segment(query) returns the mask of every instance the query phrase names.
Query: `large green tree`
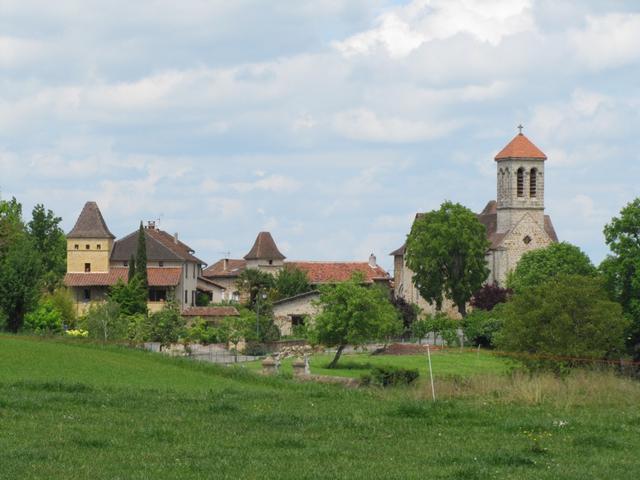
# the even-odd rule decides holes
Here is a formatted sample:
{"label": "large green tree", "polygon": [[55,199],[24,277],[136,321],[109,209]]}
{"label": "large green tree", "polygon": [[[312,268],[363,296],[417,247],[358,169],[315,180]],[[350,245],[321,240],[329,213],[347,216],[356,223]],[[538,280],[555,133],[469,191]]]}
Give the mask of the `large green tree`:
{"label": "large green tree", "polygon": [[258,301],[260,301],[261,306],[261,310],[267,306],[262,297],[258,300],[258,296],[269,295],[274,287],[275,283],[274,276],[269,273],[253,268],[247,268],[239,275],[236,282],[236,286],[246,299],[246,305],[252,309],[256,309]]}
{"label": "large green tree", "polygon": [[129,316],[140,314],[147,314],[147,307],[148,289],[144,286],[140,277],[136,275],[126,284],[120,280],[109,289],[109,298],[119,306],[120,315]]}
{"label": "large green tree", "polygon": [[390,302],[388,293],[379,287],[369,287],[361,285],[356,279],[334,285],[325,285],[320,288],[320,296],[317,302],[320,312],[311,324],[308,331],[309,339],[312,343],[337,348],[335,356],[328,368],[335,368],[344,349],[348,345],[360,346],[368,342],[382,340],[402,332],[402,324],[397,311]]}
{"label": "large green tree", "polygon": [[587,255],[578,247],[566,242],[552,244],[544,248],[530,251],[524,254],[519,261],[516,267],[509,275],[507,283],[508,287],[518,292],[535,286],[558,274],[594,275],[598,272]]}
{"label": "large green tree", "polygon": [[145,288],[149,287],[148,286],[147,259],[146,242],[144,228],[142,222],[140,222],[138,238],[136,258],[135,259],[135,273],[141,280]]}
{"label": "large green tree", "polygon": [[406,261],[409,268],[414,272],[413,281],[423,298],[440,310],[445,298],[452,301],[462,316],[466,316],[466,305],[475,291],[479,289],[486,280],[489,272],[486,263],[485,256],[489,246],[485,227],[479,222],[476,215],[465,207],[457,203],[445,202],[438,210],[434,210],[416,218],[406,242]]}
{"label": "large green tree", "polygon": [[588,358],[604,358],[618,355],[624,348],[624,333],[628,324],[619,304],[610,300],[604,286],[602,279],[592,276],[557,274],[541,284],[516,293],[499,311],[503,325],[496,338],[496,345],[503,350],[526,352],[532,354]]}
{"label": "large green tree", "polygon": [[56,216],[51,210],[47,210],[42,204],[38,204],[33,208],[32,215],[32,219],[27,226],[27,230],[33,242],[34,247],[39,251],[42,262],[43,279],[43,284],[49,292],[53,292],[55,288],[60,286],[61,282],[66,270],[66,238],[64,233],[60,226],[61,218]]}
{"label": "large green tree", "polygon": [[606,278],[607,286],[611,294],[622,306],[625,313],[631,320],[630,329],[627,336],[629,348],[636,360],[640,360],[640,198],[636,198],[622,209],[619,216],[614,218],[604,228],[605,240],[612,253],[600,264],[600,270]]}
{"label": "large green tree", "polygon": [[309,282],[309,278],[305,272],[299,268],[292,265],[286,265],[275,275],[275,286],[274,284],[277,299],[287,298],[310,291],[312,288]]}

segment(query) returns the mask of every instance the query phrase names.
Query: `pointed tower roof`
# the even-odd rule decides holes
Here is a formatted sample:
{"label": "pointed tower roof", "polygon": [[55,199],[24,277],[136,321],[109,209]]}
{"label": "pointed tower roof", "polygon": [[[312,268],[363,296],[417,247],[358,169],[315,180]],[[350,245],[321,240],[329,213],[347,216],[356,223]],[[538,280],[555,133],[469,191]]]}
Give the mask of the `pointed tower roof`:
{"label": "pointed tower roof", "polygon": [[84,206],[72,230],[68,233],[67,238],[109,238],[114,239],[115,237],[109,230],[96,202],[88,201]]}
{"label": "pointed tower roof", "polygon": [[517,158],[538,159],[545,160],[547,159],[546,155],[523,134],[519,133],[495,156],[495,161],[504,159]]}
{"label": "pointed tower roof", "polygon": [[278,249],[274,240],[269,232],[260,232],[257,237],[253,246],[249,252],[244,257],[245,260],[268,259],[283,260],[286,258]]}

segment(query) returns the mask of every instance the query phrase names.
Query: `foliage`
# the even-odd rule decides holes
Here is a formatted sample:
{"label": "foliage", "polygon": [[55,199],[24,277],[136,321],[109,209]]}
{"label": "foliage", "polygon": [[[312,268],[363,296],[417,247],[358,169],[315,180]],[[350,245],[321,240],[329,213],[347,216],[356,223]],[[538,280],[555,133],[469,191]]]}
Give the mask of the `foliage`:
{"label": "foliage", "polygon": [[43,284],[48,291],[51,292],[60,285],[66,270],[66,238],[63,231],[60,226],[62,219],[58,217],[50,210],[46,210],[42,204],[38,204],[33,208],[32,215],[32,219],[27,226],[27,231],[33,242],[35,249],[39,252],[42,263],[43,279]]}
{"label": "foliage", "polygon": [[36,309],[26,314],[24,321],[24,328],[27,330],[37,334],[51,334],[60,333],[63,328],[63,322],[61,312],[57,309],[55,304],[49,299],[45,299],[41,301]]}
{"label": "foliage", "polygon": [[10,331],[17,332],[22,326],[25,314],[36,307],[41,293],[41,285],[40,278],[42,271],[40,255],[33,245],[32,240],[24,233],[18,232],[7,245],[0,259],[0,308],[4,313],[7,320],[7,326]]}
{"label": "foliage", "polygon": [[560,274],[552,277],[542,284],[516,293],[513,297],[501,310],[504,323],[496,338],[496,343],[499,348],[510,351],[517,351],[532,354],[586,358],[602,358],[616,356],[624,347],[624,331],[628,324],[622,313],[620,305],[609,300],[602,281],[596,277]]}
{"label": "foliage", "polygon": [[84,338],[88,337],[88,333],[90,333],[86,330],[80,329],[72,329],[70,330],[66,330],[65,333],[66,336],[76,338]]}
{"label": "foliage", "polygon": [[197,343],[205,345],[209,344],[218,343],[220,342],[220,334],[219,329],[211,325],[203,319],[198,316],[186,330],[186,339],[193,343]]}
{"label": "foliage", "polygon": [[[267,294],[274,288],[275,284],[274,277],[269,273],[253,268],[247,268],[238,277],[236,284],[238,291],[243,292],[247,298],[246,306],[252,309],[255,309],[258,301],[258,295]],[[265,309],[265,304],[264,299],[260,299],[261,309]]]}
{"label": "foliage", "polygon": [[240,342],[248,336],[254,327],[249,316],[241,316],[226,317],[222,320],[219,331],[220,333],[220,339],[224,342],[233,345],[233,349],[237,351]]}
{"label": "foliage", "polygon": [[627,345],[635,360],[640,360],[640,198],[636,198],[622,209],[619,217],[614,217],[604,228],[605,240],[612,253],[601,263],[600,270],[606,278],[607,288],[613,298],[621,304],[624,311],[631,321],[627,335]]}
{"label": "foliage", "polygon": [[459,345],[460,341],[458,330],[461,326],[461,323],[457,320],[451,318],[447,315],[439,311],[437,314],[427,315],[423,321],[426,323],[426,331],[434,334],[434,338],[442,338],[448,346],[455,346]]}
{"label": "foliage", "polygon": [[268,349],[264,343],[256,342],[248,342],[245,347],[244,352],[245,355],[254,356],[263,356],[268,353]]}
{"label": "foliage", "polygon": [[75,328],[77,321],[76,309],[72,294],[66,287],[59,287],[51,293],[44,296],[44,298],[51,302],[58,311],[60,312],[63,324],[66,328]]}
{"label": "foliage", "polygon": [[144,228],[142,222],[140,222],[138,237],[137,249],[135,263],[135,272],[137,277],[139,277],[145,289],[148,287],[147,256],[146,247],[146,241]]}
{"label": "foliage", "polygon": [[113,301],[118,304],[121,314],[127,316],[138,314],[147,314],[147,305],[148,291],[139,275],[135,275],[129,283],[125,283],[120,280],[110,288],[108,296]]}
{"label": "foliage", "polygon": [[309,327],[308,333],[310,341],[315,344],[320,344],[330,347],[337,347],[336,355],[330,366],[335,367],[346,345],[360,346],[370,341],[383,340],[401,332],[402,325],[397,312],[389,300],[388,293],[378,286],[368,287],[360,285],[356,279],[334,285],[325,285],[320,288],[320,296],[317,302],[320,312]]}
{"label": "foliage", "polygon": [[150,341],[152,326],[150,317],[146,314],[138,313],[124,317],[127,321],[127,338],[134,343],[141,343]]}
{"label": "foliage", "polygon": [[262,315],[257,316],[255,312],[247,308],[238,308],[239,316],[227,317],[222,321],[220,328],[220,336],[222,341],[230,343],[237,347],[238,343],[242,340],[249,342],[265,342],[278,340],[280,337],[280,331],[273,321],[272,317],[266,315]]}
{"label": "foliage", "polygon": [[291,265],[286,265],[275,275],[274,286],[276,293],[276,300],[292,297],[312,290],[307,274],[302,270],[295,266]]}
{"label": "foliage", "polygon": [[476,215],[465,207],[456,203],[444,202],[439,210],[432,211],[416,218],[406,242],[406,261],[409,268],[414,272],[413,281],[423,298],[436,306],[437,311],[441,309],[445,297],[453,302],[462,316],[466,315],[466,305],[473,293],[481,287],[488,275],[485,257],[489,244],[485,227],[479,222]]}
{"label": "foliage", "polygon": [[463,319],[462,324],[465,337],[472,345],[477,346],[477,345],[488,348],[493,348],[495,336],[502,326],[503,322],[501,312],[505,304],[501,304],[489,311],[480,309],[476,309],[472,311]]}
{"label": "foliage", "polygon": [[361,383],[365,385],[375,385],[384,387],[404,385],[408,385],[414,382],[419,376],[419,371],[416,369],[410,369],[393,366],[380,366],[372,368],[370,373],[366,374],[361,377]]}
{"label": "foliage", "polygon": [[168,303],[161,311],[153,313],[149,317],[150,328],[149,341],[155,342],[159,342],[164,346],[176,343],[181,336],[185,333],[185,322],[179,311],[178,306],[172,303]]}
{"label": "foliage", "polygon": [[403,297],[396,296],[394,295],[391,300],[392,303],[398,312],[403,324],[403,332],[407,335],[412,335],[421,338],[413,331],[412,327],[417,318],[420,311],[419,307],[412,303],[407,302]]}
{"label": "foliage", "polygon": [[86,329],[88,330],[90,338],[98,339],[103,341],[123,339],[127,336],[128,330],[128,319],[124,316],[120,316],[120,308],[118,304],[111,300],[105,302],[91,305],[85,316]]}
{"label": "foliage", "polygon": [[596,275],[596,270],[588,256],[578,247],[566,242],[552,244],[547,247],[530,251],[524,254],[519,261],[515,269],[508,275],[507,286],[517,292],[539,285],[557,274]]}
{"label": "foliage", "polygon": [[136,266],[135,257],[133,253],[132,252],[128,265],[128,277],[127,282],[130,282],[135,278],[136,274]]}
{"label": "foliage", "polygon": [[502,288],[495,282],[492,284],[484,284],[479,290],[475,292],[470,302],[470,303],[475,309],[479,309],[487,311],[491,311],[495,306],[501,303],[505,303],[513,292],[510,288]]}
{"label": "foliage", "polygon": [[199,291],[198,291],[196,295],[196,306],[202,307],[207,306],[209,306],[211,302],[209,295],[203,292]]}

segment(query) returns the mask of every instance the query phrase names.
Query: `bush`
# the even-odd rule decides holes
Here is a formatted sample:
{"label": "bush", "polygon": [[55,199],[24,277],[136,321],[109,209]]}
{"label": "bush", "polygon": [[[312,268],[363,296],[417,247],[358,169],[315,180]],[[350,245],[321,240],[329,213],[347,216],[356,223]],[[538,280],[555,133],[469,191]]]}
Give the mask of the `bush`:
{"label": "bush", "polygon": [[435,337],[439,336],[445,341],[448,346],[455,346],[459,345],[458,329],[460,326],[460,322],[449,317],[443,313],[438,313],[434,315],[428,315],[424,318],[417,321],[412,325],[412,329],[415,336],[420,339],[424,338],[429,333],[433,333]]}
{"label": "bush", "polygon": [[474,310],[465,317],[462,321],[462,326],[466,340],[473,345],[479,345],[483,347],[494,348],[494,338],[496,334],[502,326],[503,322],[501,315],[502,306],[496,306],[492,311],[480,310]]}
{"label": "bush", "polygon": [[52,293],[46,296],[46,297],[60,313],[62,321],[64,326],[72,329],[76,327],[77,321],[76,309],[71,292],[67,288],[61,287],[63,288],[58,288]]}
{"label": "bush", "polygon": [[257,342],[252,342],[248,343],[247,342],[244,352],[245,355],[252,356],[263,356],[269,353],[267,348],[265,344]]}
{"label": "bush", "polygon": [[186,332],[186,338],[189,342],[198,343],[205,345],[215,343],[220,343],[220,333],[218,328],[210,325],[204,320],[198,317],[193,322],[191,326],[187,327]]}
{"label": "bush", "polygon": [[369,374],[366,374],[361,377],[361,383],[364,385],[375,385],[385,387],[391,386],[408,385],[414,382],[419,376],[419,371],[416,369],[409,369],[392,366],[381,366],[379,367],[374,367]]}
{"label": "bush", "polygon": [[24,322],[24,328],[37,334],[49,334],[60,333],[63,328],[62,315],[50,299],[44,299],[39,304],[35,311],[30,312],[25,315]]}
{"label": "bush", "polygon": [[121,316],[119,306],[111,300],[90,306],[85,318],[86,328],[89,333],[89,337],[106,341],[123,339],[127,337],[129,322],[127,317]]}
{"label": "bush", "polygon": [[159,342],[163,345],[167,345],[177,342],[179,338],[185,334],[185,322],[178,309],[177,306],[169,303],[160,311],[149,316],[150,330],[149,341]]}

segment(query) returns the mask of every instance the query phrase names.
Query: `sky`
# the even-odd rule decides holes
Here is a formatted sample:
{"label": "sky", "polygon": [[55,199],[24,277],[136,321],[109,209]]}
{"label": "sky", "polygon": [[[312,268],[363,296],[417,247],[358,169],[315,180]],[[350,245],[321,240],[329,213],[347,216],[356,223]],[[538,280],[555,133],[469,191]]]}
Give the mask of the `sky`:
{"label": "sky", "polygon": [[19,199],[27,216],[34,205],[40,202],[63,218],[62,227],[70,231],[85,201],[96,200],[111,230],[118,238],[136,229],[140,221],[156,220],[164,231],[175,232],[209,264],[226,255],[239,259],[248,252],[259,230],[270,230],[283,253],[291,260],[366,260],[373,251],[382,267],[393,268],[389,252],[402,245],[416,212],[434,209],[448,199],[479,212],[496,194],[494,155],[514,137],[521,122],[528,137],[546,153],[545,204],[560,239],[579,245],[597,265],[608,252],[601,232],[605,224],[640,193],[640,5],[638,1],[491,0],[311,0],[253,1],[155,0],[144,1],[0,0],[0,197]]}

